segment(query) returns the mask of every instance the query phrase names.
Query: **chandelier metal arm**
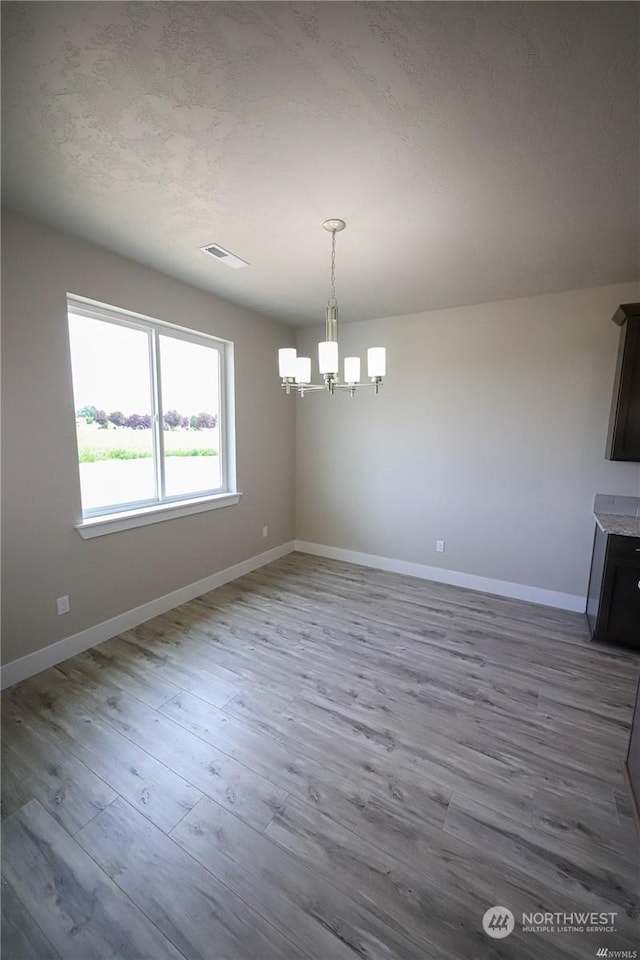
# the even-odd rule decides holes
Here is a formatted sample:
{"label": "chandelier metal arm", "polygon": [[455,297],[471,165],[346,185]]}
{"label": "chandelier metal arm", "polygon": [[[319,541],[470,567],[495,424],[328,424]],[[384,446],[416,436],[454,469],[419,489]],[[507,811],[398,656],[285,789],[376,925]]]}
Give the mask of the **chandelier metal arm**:
{"label": "chandelier metal arm", "polygon": [[282,378],[282,382],[281,386],[287,395],[296,394],[302,397],[307,393],[312,392],[322,392],[333,394],[336,390],[347,391],[354,397],[357,388],[372,387],[375,389],[375,393],[378,394],[383,382],[382,376],[373,377],[368,381],[349,383],[343,383],[334,378],[325,375],[325,381],[323,384],[303,383],[296,382],[294,378]]}

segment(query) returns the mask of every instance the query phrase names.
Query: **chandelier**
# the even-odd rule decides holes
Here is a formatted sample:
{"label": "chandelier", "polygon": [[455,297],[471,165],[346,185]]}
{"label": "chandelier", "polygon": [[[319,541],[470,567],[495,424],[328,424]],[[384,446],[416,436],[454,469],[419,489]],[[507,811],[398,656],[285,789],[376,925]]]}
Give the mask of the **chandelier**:
{"label": "chandelier", "polygon": [[282,387],[288,395],[294,393],[303,398],[304,393],[323,390],[333,395],[336,390],[347,390],[353,396],[357,387],[373,386],[377,395],[386,372],[386,349],[382,347],[369,347],[367,355],[367,367],[368,381],[360,382],[360,357],[346,357],[344,361],[344,378],[342,383],[339,378],[338,323],[338,308],[335,293],[335,262],[336,234],[346,227],[344,220],[332,218],[323,222],[323,228],[331,233],[331,253],[330,294],[326,311],[326,325],[325,340],[318,344],[319,370],[324,380],[323,384],[311,384],[311,358],[297,356],[296,348],[283,348],[279,350],[279,372],[282,382]]}

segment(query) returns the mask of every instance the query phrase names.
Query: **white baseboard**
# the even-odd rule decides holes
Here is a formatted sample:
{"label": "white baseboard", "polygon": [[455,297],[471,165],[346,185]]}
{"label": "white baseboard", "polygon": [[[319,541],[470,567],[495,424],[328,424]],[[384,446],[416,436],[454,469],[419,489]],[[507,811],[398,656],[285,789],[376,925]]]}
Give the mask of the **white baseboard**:
{"label": "white baseboard", "polygon": [[422,564],[373,555],[340,548],[296,540],[294,549],[297,551],[415,577],[472,589],[482,592],[535,603],[576,612],[584,612],[586,605],[586,596],[574,595],[544,589],[430,566]]}
{"label": "white baseboard", "polygon": [[203,579],[187,585],[158,598],[11,662],[0,668],[0,690],[8,687],[40,672],[129,629],[263,566],[295,550],[294,542],[290,541],[239,563]]}
{"label": "white baseboard", "polygon": [[296,540],[288,542],[165,595],[11,662],[0,668],[0,689],[4,689],[165,612],[221,586],[296,550],[301,552],[457,586],[577,612],[584,612],[587,597],[568,594],[444,569],[335,547]]}

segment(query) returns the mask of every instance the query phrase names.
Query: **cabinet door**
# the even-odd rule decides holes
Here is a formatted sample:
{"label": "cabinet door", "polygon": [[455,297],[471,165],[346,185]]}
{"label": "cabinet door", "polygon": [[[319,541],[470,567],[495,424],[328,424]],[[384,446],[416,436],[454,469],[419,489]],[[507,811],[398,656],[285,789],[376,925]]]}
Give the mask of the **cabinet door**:
{"label": "cabinet door", "polygon": [[614,642],[634,647],[640,648],[640,564],[633,564],[620,560],[612,560],[610,573],[611,579],[611,593],[609,619],[607,631],[609,638]]}
{"label": "cabinet door", "polygon": [[604,566],[596,624],[592,639],[597,641],[628,646],[640,649],[640,538],[617,535],[606,535],[606,546]]}
{"label": "cabinet door", "polygon": [[640,304],[627,304],[620,307],[614,318],[616,322],[621,324],[619,353],[615,379],[607,448],[607,455],[610,460],[640,461]]}

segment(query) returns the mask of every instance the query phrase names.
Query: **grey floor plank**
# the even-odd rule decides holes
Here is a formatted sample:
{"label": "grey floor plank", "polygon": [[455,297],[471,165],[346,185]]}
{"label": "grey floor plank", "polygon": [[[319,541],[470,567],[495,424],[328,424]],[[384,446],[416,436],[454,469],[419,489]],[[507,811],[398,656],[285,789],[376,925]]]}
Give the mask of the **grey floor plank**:
{"label": "grey floor plank", "polygon": [[1,819],[3,820],[34,798],[34,793],[31,787],[30,777],[26,776],[22,765],[16,766],[11,763],[11,757],[3,751],[0,767],[1,805]]}
{"label": "grey floor plank", "polygon": [[635,838],[628,822],[618,825],[614,812],[613,789],[611,805],[585,804],[578,808],[574,796],[544,789],[533,792],[533,825],[543,833],[557,837],[561,843],[568,841],[578,845],[588,843],[594,850],[601,849],[603,856],[608,856],[609,850],[622,860],[628,860]]}
{"label": "grey floor plank", "polygon": [[[326,881],[312,869],[249,827],[218,804],[205,798],[171,833],[172,838],[237,894],[253,906],[315,960],[353,960],[354,955],[371,960],[418,960],[422,953],[418,945],[405,935],[390,928],[372,912],[365,910]],[[444,960],[444,954],[435,947],[434,960]]]}
{"label": "grey floor plank", "polygon": [[[301,746],[283,743],[187,694],[182,694],[162,706],[161,711],[209,743],[215,744],[224,752],[286,792],[294,794],[342,822],[347,824],[359,821],[361,809],[366,806],[370,791],[358,789],[353,781],[331,769],[306,753]],[[441,818],[443,823],[445,814],[443,810]]]}
{"label": "grey floor plank", "polygon": [[470,745],[486,743],[490,736],[495,751],[531,766],[548,767],[553,765],[570,766],[574,777],[588,774],[600,776],[606,771],[611,772],[619,770],[619,755],[612,752],[612,739],[610,734],[585,739],[585,729],[571,725],[549,725],[546,718],[538,712],[495,710],[485,702],[475,704],[474,710],[464,715],[464,725],[459,731],[464,743]]}
{"label": "grey floor plank", "polygon": [[42,931],[8,882],[3,877],[1,888],[1,911],[2,915],[1,952],[3,960],[60,960],[60,956],[44,935]]}
{"label": "grey floor plank", "polygon": [[633,801],[630,792],[628,784],[625,779],[624,788],[614,791],[614,803],[619,823],[629,837],[631,842],[630,849],[633,849],[633,842],[631,838],[635,837],[640,838],[640,821],[632,805]]}
{"label": "grey floor plank", "polygon": [[2,830],[3,844],[3,870],[7,879],[23,903],[28,903],[30,912],[43,933],[65,960],[180,960],[181,954],[135,906],[35,799],[4,821]]}
{"label": "grey floor plank", "polygon": [[[555,946],[549,952],[538,944],[518,937],[511,941],[507,951],[488,942],[476,919],[485,912],[488,893],[495,888],[503,872],[499,866],[474,855],[473,849],[457,843],[448,843],[442,834],[432,835],[428,871],[411,867],[383,852],[304,803],[289,797],[264,834],[306,862],[313,863],[318,871],[366,908],[374,906],[380,916],[394,929],[411,932],[412,938],[419,942],[426,956],[432,956],[440,944],[445,944],[452,955],[463,957],[516,957],[520,960],[557,960],[566,955]],[[447,890],[446,904],[441,897],[443,887]]]}
{"label": "grey floor plank", "polygon": [[47,731],[22,724],[6,724],[3,733],[2,749],[8,764],[29,784],[30,792],[72,835],[116,798],[117,793],[74,756],[60,747],[55,737],[48,735]]}
{"label": "grey floor plank", "polygon": [[57,665],[58,671],[71,678],[81,676],[99,683],[109,683],[137,697],[148,705],[155,708],[180,692],[180,687],[145,667],[144,662],[135,653],[130,653],[124,641],[119,638],[114,638],[95,648],[91,649]]}
{"label": "grey floor plank", "polygon": [[[502,860],[502,869],[496,883],[496,904],[507,904],[519,921],[523,914],[558,910],[578,913],[608,911],[612,908],[596,893],[589,894],[569,880],[562,889],[553,892],[546,878],[529,870],[524,871]],[[599,948],[606,948],[611,959],[615,951],[627,951],[631,953],[638,948],[638,916],[628,916],[618,904],[613,910],[615,932],[574,932],[570,934],[559,932],[536,935],[522,932],[519,939],[545,947],[551,952],[551,957],[567,955],[578,960],[588,960],[596,957]],[[610,883],[614,891],[616,882],[612,875]]]}
{"label": "grey floor plank", "polygon": [[257,721],[261,723],[272,717],[281,717],[288,709],[294,698],[290,692],[281,696],[275,694],[270,690],[261,690],[258,685],[253,687],[246,687],[223,706],[223,710],[241,719]]}
{"label": "grey floor plank", "polygon": [[[255,717],[263,730],[277,738],[294,739],[306,750],[312,748],[324,758],[324,763],[378,794],[401,803],[422,790],[426,811],[432,810],[427,795],[439,805],[453,790],[472,791],[477,798],[511,817],[530,823],[533,786],[523,777],[520,783],[503,776],[487,777],[481,768],[466,765],[453,747],[449,752],[441,742],[438,750],[436,737],[431,743],[428,724],[420,742],[407,749],[385,728],[349,718],[341,718],[333,725],[331,716],[314,710],[300,699],[293,702],[287,710],[262,721]],[[229,703],[222,709],[228,713]]]}
{"label": "grey floor plank", "polygon": [[286,797],[286,792],[213,745],[206,743],[175,722],[123,693],[107,697],[102,714],[105,720],[123,735],[162,763],[169,769],[183,777],[208,796],[214,799],[251,825],[261,829],[266,826]]}
{"label": "grey floor plank", "polygon": [[503,817],[467,797],[454,797],[450,803],[444,830],[478,850],[483,851],[526,874],[541,878],[556,898],[570,891],[577,900],[581,895],[606,907],[621,910],[631,917],[638,913],[638,861],[609,850],[605,859],[601,846],[593,843],[587,835],[580,844],[574,836],[561,840],[538,829],[527,827]]}
{"label": "grey floor plank", "polygon": [[117,800],[76,835],[78,842],[131,899],[179,949],[190,960],[215,960],[220,957],[238,960],[278,960],[304,956],[299,949],[174,842],[122,800]]}
{"label": "grey floor plank", "polygon": [[80,760],[113,790],[130,801],[146,816],[165,830],[170,830],[202,796],[199,790],[120,734],[111,726],[86,710],[86,698],[78,688],[54,671],[45,671],[16,688],[3,698],[3,710],[16,721],[20,719],[39,733],[43,731],[54,737],[60,748]]}
{"label": "grey floor plank", "polygon": [[311,747],[308,740],[270,736],[256,727],[187,695],[181,695],[163,706],[161,710],[209,742],[218,744],[224,752],[241,760],[244,764],[339,822],[368,837],[374,831],[380,843],[384,843],[385,833],[380,831],[380,824],[385,818],[389,829],[386,835],[396,846],[396,830],[390,829],[396,817],[403,822],[399,832],[404,833],[412,821],[440,830],[446,816],[449,791],[423,777],[415,770],[402,774],[396,769],[384,772],[366,760],[359,769],[351,758],[336,770],[336,764],[327,763],[328,756]]}
{"label": "grey floor plank", "polygon": [[122,639],[127,643],[129,656],[135,655],[150,668],[156,676],[170,682],[178,688],[191,692],[216,706],[224,704],[238,691],[239,686],[222,675],[222,667],[214,671],[208,661],[198,654],[197,648],[191,651],[187,660],[181,656],[182,637],[179,642],[166,639],[163,633],[154,629],[154,620],[122,635]]}

